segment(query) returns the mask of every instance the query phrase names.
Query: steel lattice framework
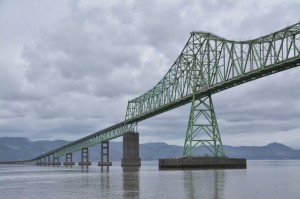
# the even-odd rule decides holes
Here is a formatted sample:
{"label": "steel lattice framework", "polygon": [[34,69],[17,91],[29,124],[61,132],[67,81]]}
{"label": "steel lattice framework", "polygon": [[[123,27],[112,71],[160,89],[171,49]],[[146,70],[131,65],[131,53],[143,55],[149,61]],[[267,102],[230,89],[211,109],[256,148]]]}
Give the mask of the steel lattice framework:
{"label": "steel lattice framework", "polygon": [[144,94],[130,101],[129,101],[126,114],[126,120],[131,120],[140,121],[150,117],[177,107],[192,101],[193,92],[198,97],[203,97],[238,85],[268,75],[294,67],[299,66],[300,28],[300,22],[294,25],[268,35],[256,39],[245,41],[231,41],[207,32],[192,32],[190,37],[183,50],[173,65],[165,76],[155,87]]}
{"label": "steel lattice framework", "polygon": [[[193,147],[197,146],[198,143],[213,147],[212,154],[223,156],[224,153],[214,110],[211,99],[211,95],[226,89],[272,74],[295,67],[300,66],[300,23],[298,23],[278,31],[259,38],[245,41],[238,41],[228,40],[208,32],[192,32],[184,48],[170,69],[160,82],[155,87],[144,94],[128,102],[125,121],[59,148],[44,154],[29,161],[37,160],[49,155],[54,155],[54,157],[59,157],[72,152],[121,136],[127,132],[132,132],[138,122],[167,111],[183,105],[192,102],[191,112],[188,127],[184,150],[184,156],[191,156]],[[200,124],[196,122],[200,114],[205,116],[210,125],[210,129],[206,130],[207,134],[211,139],[206,142],[205,139],[195,139],[199,132],[195,134],[190,132],[198,132],[194,130]],[[204,106],[208,109],[196,109],[200,106]],[[205,125],[199,126],[204,130]]]}
{"label": "steel lattice framework", "polygon": [[200,152],[198,146],[205,146],[208,151],[214,156],[220,156],[224,157],[225,155],[220,134],[215,112],[212,100],[211,95],[198,99],[195,98],[195,95],[193,95],[193,99],[191,104],[191,108],[187,131],[185,140],[184,144],[183,155],[185,157],[190,157],[195,156],[200,154],[196,154],[196,148]]}

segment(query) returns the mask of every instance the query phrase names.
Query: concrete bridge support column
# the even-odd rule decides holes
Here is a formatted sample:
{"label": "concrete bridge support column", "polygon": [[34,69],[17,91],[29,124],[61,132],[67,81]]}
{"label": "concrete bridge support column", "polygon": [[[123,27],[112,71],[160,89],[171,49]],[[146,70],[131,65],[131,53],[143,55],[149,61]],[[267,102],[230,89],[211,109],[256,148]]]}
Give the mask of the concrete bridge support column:
{"label": "concrete bridge support column", "polygon": [[107,168],[107,170],[109,170],[109,166],[112,166],[112,162],[109,161],[109,141],[104,141],[106,142],[102,142],[101,145],[101,162],[98,162],[98,166],[101,166],[101,170],[103,171],[103,167],[106,166]]}
{"label": "concrete bridge support column", "polygon": [[141,160],[139,156],[139,133],[125,133],[123,136],[123,157],[121,161],[121,166],[141,166]]}
{"label": "concrete bridge support column", "polygon": [[69,166],[73,167],[72,166],[76,164],[72,161],[72,153],[67,153],[66,156],[66,161],[62,164],[67,167]]}
{"label": "concrete bridge support column", "polygon": [[44,156],[43,161],[43,166],[46,166],[47,162],[46,158],[48,157],[46,156]]}
{"label": "concrete bridge support column", "polygon": [[53,158],[53,166],[60,166],[61,164],[61,162],[59,162],[59,157],[55,157],[57,158]]}
{"label": "concrete bridge support column", "polygon": [[82,148],[81,157],[81,162],[79,162],[79,166],[83,167],[85,166],[87,167],[91,165],[91,162],[89,162],[89,153],[88,148]]}
{"label": "concrete bridge support column", "polygon": [[47,166],[50,166],[51,164],[51,158],[49,154],[47,157]]}

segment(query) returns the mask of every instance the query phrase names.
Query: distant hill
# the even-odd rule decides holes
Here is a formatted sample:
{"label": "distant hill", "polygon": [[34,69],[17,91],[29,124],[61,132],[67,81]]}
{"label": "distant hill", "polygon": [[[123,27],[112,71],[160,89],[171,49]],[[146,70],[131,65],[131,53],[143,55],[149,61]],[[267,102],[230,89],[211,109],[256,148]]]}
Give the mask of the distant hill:
{"label": "distant hill", "polygon": [[[18,137],[2,137],[0,140],[0,161],[13,160],[19,160],[30,159],[44,153],[69,143],[69,141],[61,140],[50,141],[48,140],[32,141],[26,138]],[[295,150],[289,147],[279,143],[272,143],[265,146],[242,146],[240,147],[224,146],[224,149],[228,157],[241,157],[249,159],[300,159],[300,150]],[[182,157],[182,146],[171,145],[161,142],[157,142],[155,143],[150,143],[140,144],[140,157],[144,160],[157,160],[161,158]],[[116,142],[110,141],[110,159],[113,161],[120,161],[122,157],[123,146],[122,142]],[[90,157],[91,161],[98,161],[100,158],[100,146],[98,145],[90,147]],[[80,157],[80,152],[76,152],[74,155],[74,160],[78,161]]]}
{"label": "distant hill", "polygon": [[46,140],[36,141],[30,141],[29,139],[20,137],[3,137],[1,138],[0,139],[0,161],[5,160],[14,160],[29,159],[33,157],[35,157],[43,153],[59,147],[69,143],[68,141],[60,140],[50,141]]}
{"label": "distant hill", "polygon": [[231,157],[244,157],[248,159],[300,159],[300,150],[295,150],[287,146],[280,143],[272,143],[265,146],[245,146],[237,147],[225,146],[225,150],[227,155]]}

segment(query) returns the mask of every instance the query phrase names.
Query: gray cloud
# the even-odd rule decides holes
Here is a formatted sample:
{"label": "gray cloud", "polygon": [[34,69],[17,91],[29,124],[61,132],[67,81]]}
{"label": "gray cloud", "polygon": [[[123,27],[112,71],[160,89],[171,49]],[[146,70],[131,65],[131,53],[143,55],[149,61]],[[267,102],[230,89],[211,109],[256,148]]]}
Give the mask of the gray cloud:
{"label": "gray cloud", "polygon": [[[106,2],[76,1],[42,1],[32,0],[27,2],[5,1],[0,3],[0,37],[5,39],[0,49],[4,56],[0,57],[0,136],[22,136],[34,139],[77,139],[123,120],[128,100],[144,93],[151,88],[161,79],[171,66],[181,51],[192,30],[209,31],[228,38],[237,40],[257,37],[299,21],[299,2],[291,0],[287,1],[192,1],[188,3],[184,1],[112,1]],[[213,96],[217,115],[224,143],[236,145],[242,144],[247,145],[265,144],[280,138],[280,133],[286,132],[282,139],[285,143],[295,147],[300,147],[294,140],[299,138],[296,134],[300,129],[300,124],[296,121],[300,114],[299,99],[299,77],[300,72],[298,68],[283,72],[224,91]],[[142,122],[138,125],[142,141],[162,141],[179,144],[183,144],[190,105],[185,106]]]}

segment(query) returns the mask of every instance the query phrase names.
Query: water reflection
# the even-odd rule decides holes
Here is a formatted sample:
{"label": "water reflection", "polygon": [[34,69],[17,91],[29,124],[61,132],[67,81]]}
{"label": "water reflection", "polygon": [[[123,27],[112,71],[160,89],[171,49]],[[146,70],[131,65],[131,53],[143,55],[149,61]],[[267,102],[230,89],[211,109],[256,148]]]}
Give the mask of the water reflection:
{"label": "water reflection", "polygon": [[140,192],[139,177],[139,173],[140,167],[131,166],[129,167],[123,167],[123,198],[140,198]]}
{"label": "water reflection", "polygon": [[110,176],[108,172],[107,173],[103,173],[101,176],[101,182],[100,180],[101,185],[100,198],[111,198],[110,195]]}
{"label": "water reflection", "polygon": [[84,173],[88,173],[89,171],[89,167],[87,166],[81,166],[81,172]]}
{"label": "water reflection", "polygon": [[105,172],[109,172],[109,166],[100,166],[101,170],[101,173]]}
{"label": "water reflection", "polygon": [[224,198],[224,184],[225,186],[224,177],[224,170],[185,170],[184,173],[184,187],[186,195],[186,198],[192,198],[190,199],[199,198],[213,198],[215,199]]}

